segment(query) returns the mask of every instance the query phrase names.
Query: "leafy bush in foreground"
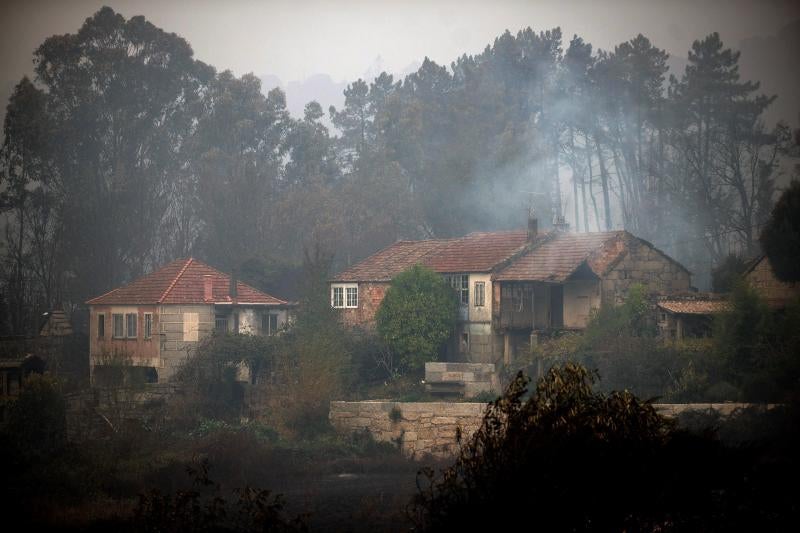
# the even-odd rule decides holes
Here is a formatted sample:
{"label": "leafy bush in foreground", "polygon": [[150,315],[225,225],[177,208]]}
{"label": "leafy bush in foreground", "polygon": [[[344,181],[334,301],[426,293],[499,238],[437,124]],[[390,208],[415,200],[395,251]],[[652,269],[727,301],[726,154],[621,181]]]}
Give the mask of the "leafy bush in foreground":
{"label": "leafy bush in foreground", "polygon": [[423,531],[501,529],[520,527],[549,531],[695,531],[774,530],[797,516],[797,507],[781,488],[792,481],[797,462],[794,455],[782,457],[779,465],[759,462],[755,448],[728,448],[710,433],[692,434],[657,414],[652,405],[625,391],[605,395],[591,391],[596,376],[576,364],[568,364],[563,367],[550,369],[530,396],[527,391],[528,379],[520,372],[502,397],[490,404],[480,428],[464,446],[454,464],[437,475],[430,469],[422,469],[418,477],[419,492],[414,501],[415,521]]}

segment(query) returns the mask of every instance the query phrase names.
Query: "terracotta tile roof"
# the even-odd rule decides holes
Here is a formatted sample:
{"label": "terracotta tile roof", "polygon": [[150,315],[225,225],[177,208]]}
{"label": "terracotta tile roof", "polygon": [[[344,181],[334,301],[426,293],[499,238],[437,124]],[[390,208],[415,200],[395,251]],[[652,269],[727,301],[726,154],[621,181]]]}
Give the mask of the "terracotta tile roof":
{"label": "terracotta tile roof", "polygon": [[435,252],[447,244],[449,240],[422,240],[420,241],[399,241],[381,250],[334,276],[332,281],[389,281],[398,274],[418,263],[422,263],[425,257]]}
{"label": "terracotta tile roof", "polygon": [[416,264],[421,264],[439,273],[489,272],[496,266],[522,250],[527,240],[527,232],[522,230],[491,232],[474,232],[460,238],[411,241],[399,241],[365,259],[334,276],[333,281],[389,281],[398,274]]}
{"label": "terracotta tile roof", "polygon": [[513,255],[520,252],[527,242],[527,230],[516,230],[514,231],[482,232],[470,233],[464,237],[447,241],[436,252],[425,257],[423,261],[424,265],[438,272],[444,273],[475,272],[490,272],[499,264],[508,259]]}
{"label": "terracotta tile roof", "polygon": [[710,315],[728,310],[731,307],[727,301],[719,299],[713,300],[701,299],[697,300],[681,299],[670,299],[657,302],[658,307],[675,314]]}
{"label": "terracotta tile roof", "polygon": [[[230,275],[221,272],[193,258],[174,261],[149,274],[121,287],[86,302],[90,305],[128,305],[151,304],[204,304],[208,303],[223,304],[251,304],[281,306],[288,303],[256,289],[240,281],[236,281],[237,297],[233,299],[229,296]],[[212,276],[212,299],[208,302],[204,298],[205,275]]]}
{"label": "terracotta tile roof", "polygon": [[602,274],[615,264],[618,259],[626,252],[626,239],[630,234],[624,231],[612,231],[610,232],[582,233],[552,233],[539,244],[535,245],[494,276],[494,279],[502,281],[542,281],[563,282],[585,262],[595,274]]}

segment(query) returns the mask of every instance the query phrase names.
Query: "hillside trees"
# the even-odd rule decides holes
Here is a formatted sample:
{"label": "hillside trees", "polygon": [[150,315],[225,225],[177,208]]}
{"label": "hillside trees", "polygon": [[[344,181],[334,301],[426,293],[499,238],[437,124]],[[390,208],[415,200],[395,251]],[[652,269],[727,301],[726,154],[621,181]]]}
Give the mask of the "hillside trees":
{"label": "hillside trees", "polygon": [[320,243],[334,253],[334,269],[354,262],[397,239],[460,236],[470,231],[519,228],[531,202],[545,230],[553,215],[565,215],[577,231],[629,228],[688,265],[702,287],[710,267],[733,253],[746,256],[758,250],[756,235],[769,214],[789,132],[784,126],[769,129],[760,118],[773,98],[758,94],[758,83],[739,79],[738,57],[715,33],[693,44],[685,73],[667,81],[666,53],[641,34],[604,52],[575,35],[565,47],[560,30],[504,32],[478,54],[461,56],[446,67],[426,58],[418,70],[399,80],[384,72],[372,80],[356,80],[347,87],[343,108],[327,110],[334,129],[325,126],[320,105],[309,101],[303,117],[291,117],[280,89],[265,94],[255,76],[219,72],[195,59],[190,44],[138,17],[127,19],[105,7],[87,19],[77,33],[48,38],[34,53],[36,77],[20,81],[7,108],[0,185],[5,223],[2,280],[9,333],[33,328],[32,310],[85,301],[177,256],[197,255],[228,271],[301,264],[303,249]]}

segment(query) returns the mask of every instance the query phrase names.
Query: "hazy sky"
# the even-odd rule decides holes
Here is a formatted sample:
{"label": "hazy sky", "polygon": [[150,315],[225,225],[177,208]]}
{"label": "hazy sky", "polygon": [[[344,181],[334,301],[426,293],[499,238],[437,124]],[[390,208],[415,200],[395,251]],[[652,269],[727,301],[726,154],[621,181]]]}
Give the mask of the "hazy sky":
{"label": "hazy sky", "polygon": [[514,32],[529,25],[538,30],[561,26],[567,42],[575,32],[597,47],[608,48],[641,32],[673,55],[684,57],[692,40],[718,30],[726,43],[734,46],[748,38],[773,35],[790,21],[800,19],[800,0],[641,0],[479,1],[299,0],[196,0],[0,0],[0,97],[4,103],[11,89],[23,74],[32,72],[32,51],[50,34],[75,32],[85,19],[105,4],[127,17],[142,14],[159,27],[185,37],[193,46],[196,57],[220,69],[229,69],[238,75],[248,72],[277,75],[284,83],[321,72],[329,74],[335,81],[352,80],[364,74],[380,55],[382,68],[397,73],[426,56],[445,65],[464,52],[476,53],[507,28]]}

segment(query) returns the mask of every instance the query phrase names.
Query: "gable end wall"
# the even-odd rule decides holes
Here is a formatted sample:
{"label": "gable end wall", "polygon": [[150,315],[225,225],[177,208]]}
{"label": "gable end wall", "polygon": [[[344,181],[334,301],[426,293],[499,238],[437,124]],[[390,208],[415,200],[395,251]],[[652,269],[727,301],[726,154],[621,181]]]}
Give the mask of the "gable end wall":
{"label": "gable end wall", "polygon": [[690,291],[690,274],[675,262],[657,250],[640,241],[633,240],[629,245],[628,252],[622,260],[611,269],[602,279],[602,303],[615,305],[622,302],[631,286],[636,283],[644,284],[650,294],[666,295],[686,292]]}

